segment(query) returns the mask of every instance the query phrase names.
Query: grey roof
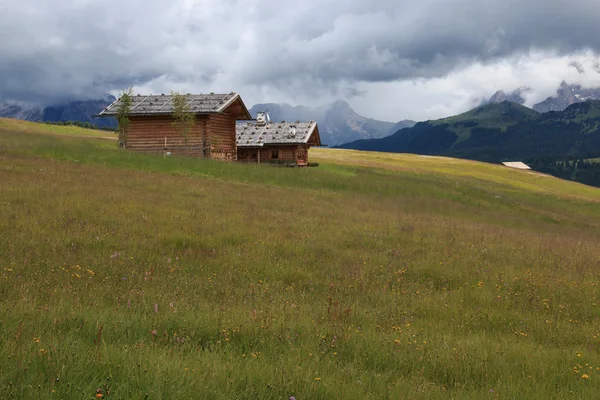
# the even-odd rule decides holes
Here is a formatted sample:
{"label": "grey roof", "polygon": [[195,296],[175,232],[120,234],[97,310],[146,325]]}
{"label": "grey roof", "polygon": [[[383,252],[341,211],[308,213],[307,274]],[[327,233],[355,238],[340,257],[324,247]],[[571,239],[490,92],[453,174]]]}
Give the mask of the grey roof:
{"label": "grey roof", "polygon": [[[240,98],[238,94],[233,92],[228,94],[188,94],[184,96],[192,112],[197,113],[220,113],[237,99]],[[173,110],[173,96],[164,94],[154,95],[139,95],[134,95],[129,115],[149,115],[172,114]],[[120,99],[118,99],[102,111],[98,116],[115,116],[120,104]]]}
{"label": "grey roof", "polygon": [[502,164],[508,167],[525,170],[529,170],[532,168],[522,162],[502,162]]}
{"label": "grey roof", "polygon": [[262,126],[258,125],[254,122],[238,123],[236,126],[237,147],[261,147],[267,144],[304,144],[308,142],[311,136],[317,127],[317,124],[314,120],[309,122],[272,122]]}

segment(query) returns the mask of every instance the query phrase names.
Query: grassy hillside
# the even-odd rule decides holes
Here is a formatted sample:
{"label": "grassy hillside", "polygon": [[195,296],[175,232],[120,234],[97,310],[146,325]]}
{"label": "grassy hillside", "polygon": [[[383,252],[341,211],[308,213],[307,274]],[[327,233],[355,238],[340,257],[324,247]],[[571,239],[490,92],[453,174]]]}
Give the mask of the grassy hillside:
{"label": "grassy hillside", "polygon": [[393,135],[379,139],[361,140],[345,144],[339,147],[352,149],[417,153],[428,154],[446,154],[459,145],[470,148],[473,134],[489,130],[495,133],[505,133],[508,128],[517,124],[536,120],[541,115],[536,112],[517,103],[503,102],[484,105],[458,115],[446,118],[417,123],[414,127],[398,131]]}
{"label": "grassy hillside", "polygon": [[0,132],[7,133],[12,133],[19,132],[28,133],[49,134],[62,136],[81,137],[89,137],[111,139],[116,139],[116,134],[110,132],[93,129],[86,129],[75,126],[71,126],[51,125],[39,123],[29,123],[31,122],[16,119],[0,118]]}
{"label": "grassy hillside", "polygon": [[0,399],[96,398],[97,393],[108,399],[208,398],[312,399],[451,398],[593,398],[600,388],[599,322],[600,220],[600,190],[529,172],[516,171],[481,163],[439,158],[318,149],[310,151],[319,168],[289,169],[134,154],[117,149],[114,141],[66,135],[86,136],[80,131],[54,131],[52,127],[0,121],[0,391]]}
{"label": "grassy hillside", "polygon": [[540,114],[529,108],[513,102],[502,102],[483,105],[464,113],[450,117],[433,121],[429,121],[432,126],[445,125],[448,130],[456,133],[459,136],[458,143],[469,139],[472,128],[495,129],[499,129],[504,132],[508,127],[524,121],[533,120],[539,117]]}
{"label": "grassy hillside", "polygon": [[362,140],[340,146],[349,149],[448,156],[497,163],[504,161],[524,161],[537,171],[553,174],[554,176],[600,187],[600,164],[589,164],[585,170],[563,168],[565,162],[582,161],[600,156],[600,101],[589,101],[584,103],[573,104],[564,111],[541,114],[515,103],[504,102],[485,105],[460,115],[439,120],[418,123],[414,127],[402,130],[391,136],[382,139]]}

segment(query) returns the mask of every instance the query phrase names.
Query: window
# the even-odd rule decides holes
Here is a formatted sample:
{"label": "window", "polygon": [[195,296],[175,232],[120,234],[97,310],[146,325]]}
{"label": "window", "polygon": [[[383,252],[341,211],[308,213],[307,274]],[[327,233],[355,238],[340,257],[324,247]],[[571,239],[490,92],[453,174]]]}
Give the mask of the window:
{"label": "window", "polygon": [[279,152],[278,150],[274,150],[273,149],[271,158],[274,159],[278,159],[279,157]]}
{"label": "window", "polygon": [[257,154],[256,152],[252,152],[251,155],[251,159],[253,160],[257,159]]}

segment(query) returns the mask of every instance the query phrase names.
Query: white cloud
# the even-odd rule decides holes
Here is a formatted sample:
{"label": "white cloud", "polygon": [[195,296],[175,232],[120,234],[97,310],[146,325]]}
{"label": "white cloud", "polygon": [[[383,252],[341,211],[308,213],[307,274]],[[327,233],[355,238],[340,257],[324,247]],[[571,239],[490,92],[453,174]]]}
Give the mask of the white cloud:
{"label": "white cloud", "polygon": [[[526,105],[531,106],[555,94],[562,80],[575,84],[580,84],[585,87],[600,87],[600,72],[597,65],[600,55],[590,51],[585,51],[566,56],[545,52],[537,52],[511,57],[492,63],[474,63],[466,68],[455,71],[444,77],[438,78],[376,83],[362,83],[357,86],[366,95],[351,99],[350,103],[360,112],[371,117],[393,121],[405,118],[419,120],[433,119],[461,113],[479,104],[481,100],[489,98],[496,90],[510,91],[525,86],[531,87],[533,91],[525,95]],[[577,62],[583,67],[583,73],[579,73],[570,63]]]}

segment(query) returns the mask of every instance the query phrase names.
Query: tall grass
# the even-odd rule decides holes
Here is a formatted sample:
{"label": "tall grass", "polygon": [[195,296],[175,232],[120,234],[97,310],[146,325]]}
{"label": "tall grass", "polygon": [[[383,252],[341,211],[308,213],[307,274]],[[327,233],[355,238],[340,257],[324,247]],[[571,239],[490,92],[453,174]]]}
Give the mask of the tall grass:
{"label": "tall grass", "polygon": [[[0,132],[0,399],[43,398],[214,398],[309,399],[320,398],[593,398],[600,388],[599,324],[600,210],[593,191],[572,196],[569,183],[552,191],[533,176],[517,186],[505,180],[499,168],[497,180],[428,169],[414,161],[413,170],[403,170],[392,163],[377,168],[329,162],[323,153],[321,167],[299,170],[140,155],[114,149],[112,142]],[[465,163],[465,167],[494,176],[484,165]]]}

